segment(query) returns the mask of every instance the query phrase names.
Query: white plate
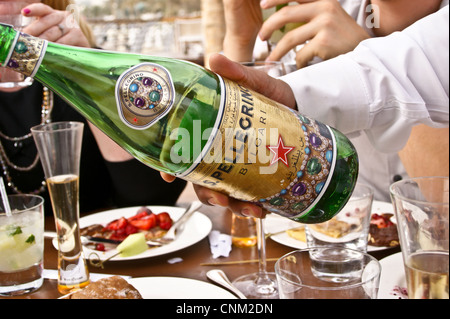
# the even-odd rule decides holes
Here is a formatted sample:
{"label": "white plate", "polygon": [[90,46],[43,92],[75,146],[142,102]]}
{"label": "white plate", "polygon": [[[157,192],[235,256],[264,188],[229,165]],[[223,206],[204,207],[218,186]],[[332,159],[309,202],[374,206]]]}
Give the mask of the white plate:
{"label": "white plate", "polygon": [[144,299],[237,299],[235,295],[230,292],[215,285],[205,282],[193,279],[173,277],[141,277],[128,279],[126,280],[139,291]]}
{"label": "white plate", "polygon": [[[275,233],[287,229],[297,227],[301,227],[302,224],[295,222],[283,217],[273,214],[268,214],[266,218],[265,227],[267,233]],[[285,232],[274,235],[270,238],[279,243],[292,248],[298,249],[302,249],[307,248],[306,242],[302,242],[291,237]],[[394,214],[394,209],[391,203],[378,201],[374,201],[372,205],[372,214],[390,213]],[[368,245],[368,252],[382,250],[392,248],[390,247],[381,247]]]}
{"label": "white plate", "polygon": [[405,275],[404,264],[401,252],[390,255],[380,260],[380,262],[382,269],[380,280],[380,284],[378,296],[378,299],[407,299],[406,288],[407,287]]}
{"label": "white plate", "polygon": [[[206,216],[199,212],[195,212],[187,222],[183,231],[174,241],[164,246],[151,248],[144,252],[138,255],[127,257],[123,257],[117,256],[110,260],[114,261],[129,260],[158,256],[174,252],[188,247],[198,242],[207,236],[210,232],[212,228],[211,220]],[[104,225],[116,219],[123,217],[128,218],[135,215],[141,206],[133,207],[110,210],[90,215],[80,218],[80,227],[83,228],[95,224],[100,224]],[[156,214],[163,212],[167,212],[175,222],[185,210],[186,208],[162,206],[146,206]],[[84,247],[85,258],[88,258],[91,253],[96,253],[102,261],[116,253],[115,249],[110,250],[105,252],[101,252]]]}

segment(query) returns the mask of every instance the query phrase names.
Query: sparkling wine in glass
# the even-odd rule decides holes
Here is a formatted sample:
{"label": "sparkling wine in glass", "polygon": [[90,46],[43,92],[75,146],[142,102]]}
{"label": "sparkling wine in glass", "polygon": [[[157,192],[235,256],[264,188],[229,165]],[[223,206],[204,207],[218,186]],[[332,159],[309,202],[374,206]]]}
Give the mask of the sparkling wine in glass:
{"label": "sparkling wine in glass", "polygon": [[84,124],[77,122],[59,122],[36,126],[31,129],[44,170],[52,204],[58,241],[58,289],[60,293],[65,294],[73,290],[82,288],[89,283],[89,276],[80,239],[79,218],[79,170],[83,128]]}

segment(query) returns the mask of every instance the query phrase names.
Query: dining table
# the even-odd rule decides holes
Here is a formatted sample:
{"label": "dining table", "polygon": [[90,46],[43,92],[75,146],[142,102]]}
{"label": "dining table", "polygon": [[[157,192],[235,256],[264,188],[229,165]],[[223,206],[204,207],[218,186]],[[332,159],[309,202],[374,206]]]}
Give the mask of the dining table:
{"label": "dining table", "polygon": [[[212,269],[222,269],[228,277],[232,281],[240,276],[258,271],[258,250],[256,246],[240,248],[233,245],[228,257],[222,257],[214,258],[211,252],[209,239],[207,235],[205,238],[186,248],[163,255],[139,259],[116,261],[112,260],[104,263],[104,268],[99,268],[88,264],[90,274],[96,273],[127,276],[132,277],[150,277],[155,276],[188,278],[205,282],[212,284],[205,274]],[[198,211],[208,217],[212,224],[212,229],[224,234],[230,234],[231,226],[232,212],[222,207],[203,205]],[[57,280],[45,278],[42,287],[33,292],[19,296],[11,297],[0,297],[0,299],[56,299],[62,296],[57,289]],[[273,273],[276,260],[295,249],[279,243],[268,237],[266,244],[267,270]],[[44,270],[58,270],[58,251],[54,248],[51,238],[45,238],[44,257]],[[400,251],[399,246],[370,252],[370,254],[379,260],[385,257]],[[45,216],[45,231],[55,231],[55,226],[53,216]],[[181,203],[180,206],[188,206],[188,203]],[[173,259],[178,261],[172,264]]]}

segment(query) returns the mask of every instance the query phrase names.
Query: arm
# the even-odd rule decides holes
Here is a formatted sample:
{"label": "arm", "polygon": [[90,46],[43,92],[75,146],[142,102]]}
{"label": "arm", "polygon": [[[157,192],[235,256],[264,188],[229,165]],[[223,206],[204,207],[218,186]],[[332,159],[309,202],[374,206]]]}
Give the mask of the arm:
{"label": "arm", "polygon": [[405,30],[386,37],[370,39],[362,42],[353,52],[292,73],[283,78],[293,89],[300,112],[336,128],[346,135],[364,129],[373,143],[382,152],[398,152],[406,144],[412,127],[418,124],[425,124],[431,127],[448,127],[449,121],[449,61],[448,57],[449,37],[449,14],[448,6],[436,13],[424,18]]}
{"label": "arm", "polygon": [[433,128],[423,125],[419,125],[413,128],[409,139],[405,147],[399,152],[399,156],[407,172],[410,177],[431,176],[449,176],[449,128]]}
{"label": "arm", "polygon": [[258,32],[262,24],[262,13],[259,4],[259,0],[223,0],[226,25],[226,32],[224,40],[224,54],[232,60],[241,62],[252,61],[253,50]]}
{"label": "arm", "polygon": [[[245,69],[221,56],[213,56],[210,63],[212,70],[261,93],[292,107],[294,95],[300,111],[325,123],[329,123],[347,133],[365,129],[377,145],[387,150],[399,150],[405,145],[412,127],[420,123],[438,127],[448,127],[449,121],[448,89],[448,7],[423,20],[401,33],[397,33],[385,38],[367,40],[355,52],[295,72],[283,78],[289,87],[275,79],[266,78],[253,70]],[[257,217],[263,215],[261,208],[247,203],[237,201],[224,195],[196,185],[197,194],[201,202],[230,207],[234,212]],[[263,92],[263,87],[271,87],[271,91]],[[443,32],[433,32],[437,27]],[[447,56],[442,59],[441,53]]]}

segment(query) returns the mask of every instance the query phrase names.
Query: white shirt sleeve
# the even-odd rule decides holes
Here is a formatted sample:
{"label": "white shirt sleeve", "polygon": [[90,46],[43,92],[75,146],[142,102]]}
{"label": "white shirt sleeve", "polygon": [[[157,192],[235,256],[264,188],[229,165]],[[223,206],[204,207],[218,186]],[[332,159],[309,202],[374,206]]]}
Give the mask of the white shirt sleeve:
{"label": "white shirt sleeve", "polygon": [[352,52],[324,62],[302,69],[281,78],[291,86],[295,95],[299,112],[316,119],[337,129],[346,134],[364,130],[376,148],[384,152],[395,152],[400,150],[407,142],[412,126],[422,123],[434,127],[449,127],[449,8],[447,6],[436,13],[422,19],[403,31],[381,38],[375,38],[364,41]]}

